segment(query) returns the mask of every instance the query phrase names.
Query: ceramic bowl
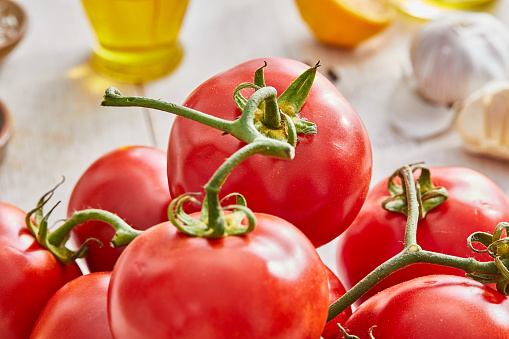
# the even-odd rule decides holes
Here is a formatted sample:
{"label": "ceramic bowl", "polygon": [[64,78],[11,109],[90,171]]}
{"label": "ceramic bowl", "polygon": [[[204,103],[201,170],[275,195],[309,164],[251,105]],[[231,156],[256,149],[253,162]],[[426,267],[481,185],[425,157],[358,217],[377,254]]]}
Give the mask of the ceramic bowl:
{"label": "ceramic bowl", "polygon": [[22,39],[25,33],[27,24],[27,16],[24,8],[14,1],[10,0],[0,0],[0,62],[2,62],[18,44]]}
{"label": "ceramic bowl", "polygon": [[7,151],[7,146],[10,139],[12,135],[13,127],[13,121],[11,113],[5,104],[0,100],[0,163],[4,159]]}

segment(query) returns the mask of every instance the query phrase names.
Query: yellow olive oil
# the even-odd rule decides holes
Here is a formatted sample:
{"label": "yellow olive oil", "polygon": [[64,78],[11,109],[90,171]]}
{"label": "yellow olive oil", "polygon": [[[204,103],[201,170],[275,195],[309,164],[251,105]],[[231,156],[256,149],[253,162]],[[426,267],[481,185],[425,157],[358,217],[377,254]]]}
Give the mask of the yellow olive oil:
{"label": "yellow olive oil", "polygon": [[182,59],[183,51],[178,39],[180,29],[189,0],[81,0],[97,38],[98,44],[95,48],[92,58],[92,66],[102,73],[116,79],[131,82],[141,82],[158,78],[167,74],[174,70]]}

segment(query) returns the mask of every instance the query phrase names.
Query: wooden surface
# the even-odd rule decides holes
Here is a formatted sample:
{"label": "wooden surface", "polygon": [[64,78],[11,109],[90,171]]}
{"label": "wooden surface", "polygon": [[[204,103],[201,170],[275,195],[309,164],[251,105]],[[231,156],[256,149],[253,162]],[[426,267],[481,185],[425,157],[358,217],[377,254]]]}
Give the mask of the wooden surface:
{"label": "wooden surface", "polygon": [[[376,183],[402,165],[423,160],[430,166],[467,166],[483,172],[496,182],[509,194],[508,163],[477,156],[464,151],[458,135],[452,130],[427,140],[416,140],[397,131],[391,123],[391,112],[387,109],[392,93],[408,63],[408,47],[411,35],[426,22],[400,15],[397,21],[384,32],[353,51],[340,50],[324,46],[315,41],[302,20],[292,0],[228,1],[191,0],[181,33],[181,40],[185,50],[184,60],[178,69],[168,77],[141,85],[119,83],[96,74],[87,63],[94,37],[79,0],[19,0],[29,14],[29,27],[24,40],[0,67],[0,97],[13,112],[15,131],[5,160],[0,166],[0,199],[26,210],[33,208],[41,195],[65,177],[67,182],[56,192],[55,201],[61,200],[62,204],[55,212],[54,221],[64,217],[68,198],[74,185],[83,171],[99,156],[117,147],[137,144],[152,145],[165,150],[173,117],[166,113],[136,108],[107,108],[99,106],[104,90],[111,86],[117,87],[126,95],[142,95],[180,104],[192,90],[210,76],[249,59],[272,56],[285,57],[313,63],[320,59],[323,66],[318,70],[326,74],[331,70],[340,78],[334,83],[363,119],[371,139],[374,159],[372,183]],[[499,0],[492,13],[509,23],[509,0]],[[334,242],[318,250],[325,261],[334,270]]]}

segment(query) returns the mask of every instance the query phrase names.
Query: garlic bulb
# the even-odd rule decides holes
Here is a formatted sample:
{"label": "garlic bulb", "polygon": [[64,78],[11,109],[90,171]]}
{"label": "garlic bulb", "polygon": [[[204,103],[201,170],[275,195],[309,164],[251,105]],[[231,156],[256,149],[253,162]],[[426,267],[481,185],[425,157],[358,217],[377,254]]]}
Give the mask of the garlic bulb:
{"label": "garlic bulb", "polygon": [[433,102],[446,105],[462,99],[481,87],[489,81],[496,79],[507,79],[509,75],[509,27],[492,15],[487,13],[464,12],[448,14],[425,25],[416,34],[411,42],[410,57],[414,76],[417,83],[417,89],[423,97]]}
{"label": "garlic bulb", "polygon": [[464,100],[457,103],[455,108],[457,116],[456,118],[455,127],[462,139],[466,148],[469,150],[503,159],[509,160],[509,81],[494,81],[487,84],[477,91],[473,93]]}

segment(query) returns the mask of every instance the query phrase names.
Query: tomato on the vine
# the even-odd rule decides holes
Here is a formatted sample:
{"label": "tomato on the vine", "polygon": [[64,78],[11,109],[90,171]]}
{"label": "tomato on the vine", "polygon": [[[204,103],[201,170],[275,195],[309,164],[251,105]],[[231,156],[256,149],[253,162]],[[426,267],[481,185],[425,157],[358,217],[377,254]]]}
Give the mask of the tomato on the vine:
{"label": "tomato on the vine", "polygon": [[108,313],[113,336],[117,338],[208,338],[320,338],[327,317],[329,301],[326,271],[320,258],[312,244],[297,228],[278,217],[255,213],[258,223],[253,231],[242,236],[228,236],[216,239],[186,236],[169,222],[149,228],[140,235],[125,249],[113,271],[108,294]]}
{"label": "tomato on the vine", "polygon": [[12,339],[24,339],[28,338],[39,314],[48,300],[58,289],[69,281],[82,275],[81,271],[76,263],[68,264],[61,264],[51,252],[43,248],[32,235],[25,224],[26,213],[16,207],[6,203],[0,202],[0,265],[2,272],[0,276],[0,332],[2,337]]}
{"label": "tomato on the vine", "polygon": [[[318,134],[304,135],[299,134],[294,159],[290,161],[256,155],[238,165],[223,186],[222,192],[238,192],[245,197],[250,208],[254,211],[278,216],[290,222],[303,231],[316,247],[326,244],[343,232],[354,219],[361,207],[368,191],[371,178],[372,162],[371,145],[363,123],[353,108],[330,82],[318,72],[308,96],[298,115],[301,119],[316,123]],[[173,122],[168,145],[168,179],[172,196],[178,196],[184,193],[203,191],[203,187],[226,158],[245,144],[232,136],[179,116]],[[248,61],[210,78],[193,91],[185,101],[184,106],[227,120],[235,120],[241,113],[233,98],[234,89],[243,82],[252,82],[257,69],[267,64],[263,71],[266,85],[274,87],[279,95],[300,75],[310,67],[295,60],[280,58],[266,58]]]}
{"label": "tomato on the vine", "polygon": [[[488,177],[472,169],[461,167],[430,167],[431,179],[434,185],[444,187],[448,192],[447,200],[427,213],[417,224],[417,242],[422,249],[461,257],[472,257],[480,261],[492,261],[488,254],[475,253],[467,247],[467,238],[473,233],[479,231],[491,233],[499,222],[509,221],[509,202],[503,191]],[[387,188],[388,180],[384,179],[372,188],[360,213],[349,229],[339,237],[337,245],[337,264],[339,278],[348,290],[381,264],[403,250],[406,219],[405,215],[383,209],[382,202],[390,195]],[[454,268],[423,263],[412,265],[397,271],[381,281],[362,298],[362,301],[380,291],[398,283],[421,276],[436,274],[465,275],[464,271]]]}
{"label": "tomato on the vine", "polygon": [[[444,275],[435,275],[416,278],[393,286],[375,295],[360,305],[350,317],[343,326],[349,335],[355,335],[360,338],[393,339],[411,339],[456,338],[475,339],[479,338],[502,339],[509,338],[509,300],[506,296],[483,284],[464,277]],[[372,331],[373,337],[369,337],[369,331],[374,326]],[[340,334],[337,338],[342,339],[344,335]]]}
{"label": "tomato on the vine", "polygon": [[112,337],[107,316],[107,293],[110,280],[111,272],[95,272],[77,278],[69,282],[61,288],[51,297],[39,316],[30,336],[31,339],[48,338],[96,339],[107,339]]}
{"label": "tomato on the vine", "polygon": [[[79,179],[73,190],[68,205],[68,218],[76,211],[91,208],[99,208],[117,214],[135,229],[142,230],[168,220],[167,209],[171,199],[166,174],[166,153],[162,150],[153,147],[143,146],[131,146],[119,148],[105,154],[92,163]],[[114,248],[108,245],[115,233],[114,229],[102,221],[89,221],[73,229],[73,234],[80,245],[90,238],[95,238],[102,242],[102,248],[98,243],[88,242],[89,252],[85,259],[90,272],[105,271],[111,271],[123,248]]]}

